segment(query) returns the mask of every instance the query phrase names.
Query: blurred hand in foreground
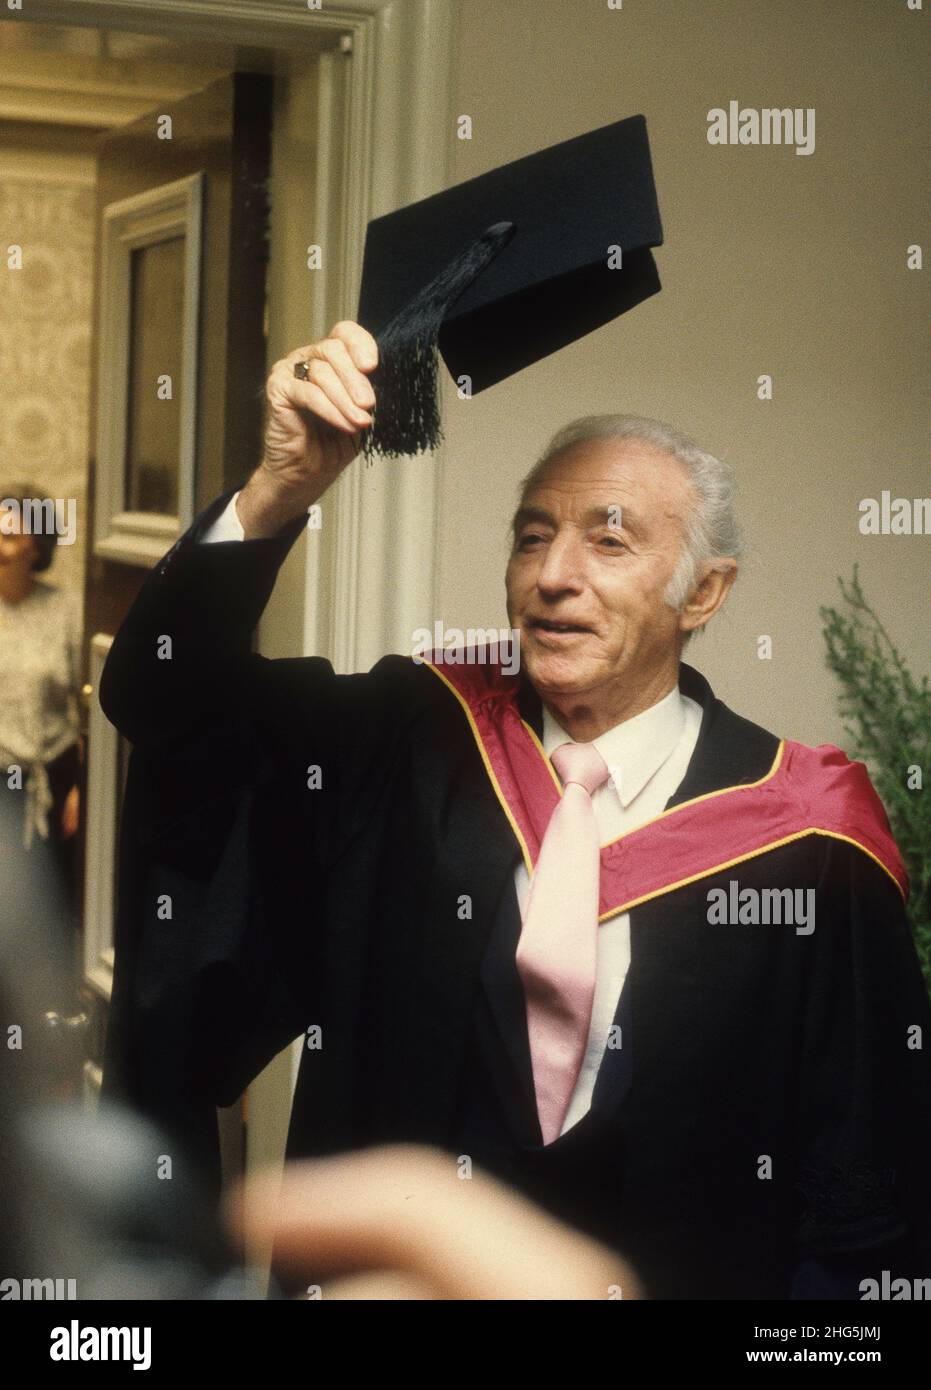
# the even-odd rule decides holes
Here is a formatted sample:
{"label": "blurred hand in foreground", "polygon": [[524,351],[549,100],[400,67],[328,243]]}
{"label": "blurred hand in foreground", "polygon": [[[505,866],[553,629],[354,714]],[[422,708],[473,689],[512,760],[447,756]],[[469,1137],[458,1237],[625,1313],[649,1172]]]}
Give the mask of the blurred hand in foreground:
{"label": "blurred hand in foreground", "polygon": [[251,1253],[274,1246],[274,1268],[288,1286],[311,1279],[327,1299],[566,1300],[635,1299],[643,1296],[631,1268],[616,1253],[571,1229],[478,1169],[463,1179],[456,1160],[435,1150],[414,1146],[391,1146],[337,1157],[294,1163],[262,1174],[232,1192],[226,1200],[227,1221]]}

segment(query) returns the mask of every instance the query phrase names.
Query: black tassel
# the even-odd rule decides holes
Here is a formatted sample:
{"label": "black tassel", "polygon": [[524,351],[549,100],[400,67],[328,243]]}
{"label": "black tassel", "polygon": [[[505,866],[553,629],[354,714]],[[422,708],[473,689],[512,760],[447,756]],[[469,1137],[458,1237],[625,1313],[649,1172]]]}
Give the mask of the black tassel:
{"label": "black tassel", "polygon": [[363,452],[370,460],[374,453],[391,459],[435,449],[442,439],[438,394],[438,334],[447,312],[511,239],[516,227],[509,221],[493,225],[398,312],[378,336],[379,364],[370,378],[377,400],[373,422],[363,442]]}

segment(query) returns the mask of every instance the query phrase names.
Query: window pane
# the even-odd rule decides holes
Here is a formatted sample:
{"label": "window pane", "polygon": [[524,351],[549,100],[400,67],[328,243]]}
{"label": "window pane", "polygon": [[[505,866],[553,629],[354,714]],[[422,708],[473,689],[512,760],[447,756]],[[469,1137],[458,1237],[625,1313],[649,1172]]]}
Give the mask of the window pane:
{"label": "window pane", "polygon": [[[131,255],[129,396],[127,425],[126,492],[127,509],[176,515],[178,511],[180,390],[181,385],[185,238],[180,236],[133,250]],[[171,380],[171,399],[165,399],[164,377]]]}

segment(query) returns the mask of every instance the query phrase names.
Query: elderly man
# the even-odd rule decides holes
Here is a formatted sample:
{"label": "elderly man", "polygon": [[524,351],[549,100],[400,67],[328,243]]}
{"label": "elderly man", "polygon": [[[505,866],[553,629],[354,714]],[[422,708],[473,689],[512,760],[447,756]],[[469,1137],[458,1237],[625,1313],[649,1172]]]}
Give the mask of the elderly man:
{"label": "elderly man", "polygon": [[740,550],[725,467],[664,425],[617,415],[579,421],[560,432],[522,487],[507,574],[508,615],[522,645],[518,674],[496,658],[385,656],[369,673],[338,677],[323,658],[270,661],[250,652],[250,636],[309,508],[355,456],[372,417],[376,342],[358,325],[345,323],[277,363],[268,380],[264,459],[242,491],[217,499],[155,569],[114,643],[100,692],[105,712],[135,746],[126,800],[116,974],[107,1081],[209,1152],[216,1104],[230,1103],[283,1045],[305,1036],[287,1152],[294,1157],[397,1141],[427,1142],[449,1152],[451,1183],[478,1163],[627,1257],[652,1296],[731,1298],[858,1295],[859,1282],[888,1270],[915,1277],[927,1259],[928,1005],[903,909],[906,875],[866,772],[835,749],[788,743],[727,709],[680,651],[728,597]]}

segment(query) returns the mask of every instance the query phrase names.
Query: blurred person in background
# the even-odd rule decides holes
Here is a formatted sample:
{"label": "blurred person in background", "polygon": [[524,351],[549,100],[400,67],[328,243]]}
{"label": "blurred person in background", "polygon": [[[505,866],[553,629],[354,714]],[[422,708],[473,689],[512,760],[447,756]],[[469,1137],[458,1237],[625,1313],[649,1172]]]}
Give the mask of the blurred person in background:
{"label": "blurred person in background", "polygon": [[80,610],[74,593],[38,578],[49,570],[55,554],[54,503],[30,482],[0,483],[0,795],[18,813],[4,818],[6,833],[14,826],[37,871],[44,871],[59,880],[66,894],[71,891],[79,813],[78,776],[82,754],[77,699],[80,677]]}

